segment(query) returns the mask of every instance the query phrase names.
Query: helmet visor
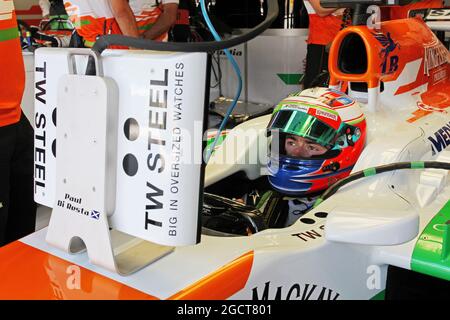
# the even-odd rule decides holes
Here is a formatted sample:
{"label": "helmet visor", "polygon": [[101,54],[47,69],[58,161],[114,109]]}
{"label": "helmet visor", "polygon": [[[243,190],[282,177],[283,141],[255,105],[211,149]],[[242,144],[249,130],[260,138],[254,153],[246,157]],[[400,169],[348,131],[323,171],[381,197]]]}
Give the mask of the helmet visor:
{"label": "helmet visor", "polygon": [[281,132],[300,136],[311,140],[321,145],[328,147],[333,146],[338,132],[333,128],[309,114],[298,110],[285,109],[277,112],[270,121],[268,128],[269,131],[278,130]]}

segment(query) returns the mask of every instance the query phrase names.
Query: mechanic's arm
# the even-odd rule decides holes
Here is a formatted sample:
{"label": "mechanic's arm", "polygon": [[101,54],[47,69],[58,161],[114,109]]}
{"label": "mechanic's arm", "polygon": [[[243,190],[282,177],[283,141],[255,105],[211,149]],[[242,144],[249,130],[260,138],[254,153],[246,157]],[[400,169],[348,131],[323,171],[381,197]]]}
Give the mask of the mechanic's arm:
{"label": "mechanic's arm", "polygon": [[163,11],[156,21],[154,25],[150,29],[144,33],[144,38],[153,40],[166,32],[175,24],[177,18],[177,14],[178,4],[174,3],[168,3],[163,5]]}
{"label": "mechanic's arm", "polygon": [[345,10],[344,8],[339,9],[337,8],[325,8],[321,6],[320,1],[321,0],[309,0],[310,3],[313,8],[318,16],[323,17],[330,15],[337,11],[338,12]]}
{"label": "mechanic's arm", "polygon": [[42,13],[42,15],[44,19],[49,17],[50,9],[50,5],[49,0],[39,0],[39,5],[41,9]]}
{"label": "mechanic's arm", "polygon": [[123,35],[133,37],[139,37],[139,34],[136,22],[135,17],[129,5],[128,0],[109,0],[110,2],[111,8],[115,18],[120,28]]}

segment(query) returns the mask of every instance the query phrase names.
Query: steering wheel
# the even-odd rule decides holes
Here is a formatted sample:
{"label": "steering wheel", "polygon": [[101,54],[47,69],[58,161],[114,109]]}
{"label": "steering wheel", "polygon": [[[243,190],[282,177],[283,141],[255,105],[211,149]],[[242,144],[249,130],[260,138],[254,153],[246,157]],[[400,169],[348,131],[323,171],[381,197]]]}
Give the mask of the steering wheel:
{"label": "steering wheel", "polygon": [[[18,30],[18,31],[23,38],[28,34],[30,35],[30,38],[33,38],[34,31],[33,28],[28,25],[25,21],[18,19],[17,18]],[[31,52],[34,52],[35,48],[34,49],[32,42],[31,44],[27,41],[22,41],[21,39],[21,44],[22,50],[27,50]]]}
{"label": "steering wheel", "polygon": [[259,210],[255,208],[227,198],[208,193],[204,193],[204,201],[202,213],[202,227],[226,234],[233,235],[243,235],[247,236],[268,228],[263,219]]}
{"label": "steering wheel", "polygon": [[22,32],[30,32],[31,34],[31,30],[32,31],[30,26],[24,21],[19,19],[17,19],[18,27],[19,31]]}

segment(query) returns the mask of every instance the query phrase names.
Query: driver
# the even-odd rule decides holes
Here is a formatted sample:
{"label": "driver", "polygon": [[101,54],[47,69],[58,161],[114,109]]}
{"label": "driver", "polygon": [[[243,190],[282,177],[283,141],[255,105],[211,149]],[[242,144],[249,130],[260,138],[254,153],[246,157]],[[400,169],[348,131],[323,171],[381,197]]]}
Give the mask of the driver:
{"label": "driver", "polygon": [[329,148],[318,143],[313,140],[308,139],[303,137],[291,134],[288,134],[286,137],[285,146],[284,146],[287,155],[297,158],[310,158],[316,156],[322,155],[327,152]]}
{"label": "driver", "polygon": [[[290,226],[312,208],[318,196],[334,183],[350,174],[364,147],[366,136],[366,121],[358,102],[338,91],[326,88],[312,88],[291,95],[279,102],[274,111],[267,128],[269,147],[268,163],[267,164],[268,174],[255,180],[249,180],[238,175],[230,177],[228,183],[208,187],[207,193],[220,194],[223,199],[217,196],[214,201],[208,200],[204,217],[207,222],[206,227],[215,230],[232,234],[252,234],[256,224],[260,224],[258,228],[281,228]],[[241,217],[245,216],[245,223],[240,224]],[[248,220],[253,221],[252,226],[248,225]],[[223,200],[229,198],[235,201]],[[235,206],[233,202],[240,202]]]}
{"label": "driver", "polygon": [[270,152],[268,166],[270,190],[263,194],[256,205],[262,212],[269,227],[285,227],[292,224],[312,207],[318,196],[326,189],[337,181],[349,175],[363,149],[366,135],[366,125],[365,118],[358,103],[343,93],[327,88],[306,89],[300,93],[294,94],[281,101],[275,109],[267,129],[270,136]]}
{"label": "driver", "polygon": [[42,13],[43,19],[48,19],[52,17],[59,16],[67,16],[67,14],[65,10],[63,0],[39,0],[39,5],[41,9]]}

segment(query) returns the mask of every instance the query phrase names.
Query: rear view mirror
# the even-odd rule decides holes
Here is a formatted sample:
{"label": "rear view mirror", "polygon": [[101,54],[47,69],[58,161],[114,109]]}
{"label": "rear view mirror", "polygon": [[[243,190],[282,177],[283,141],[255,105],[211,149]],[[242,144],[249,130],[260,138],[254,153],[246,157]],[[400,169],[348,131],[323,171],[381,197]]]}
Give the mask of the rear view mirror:
{"label": "rear view mirror", "polygon": [[419,216],[417,212],[410,210],[370,208],[363,208],[337,207],[330,212],[325,227],[325,236],[327,240],[331,241],[356,244],[373,245],[396,245],[407,242],[413,239],[418,235],[419,229]]}

